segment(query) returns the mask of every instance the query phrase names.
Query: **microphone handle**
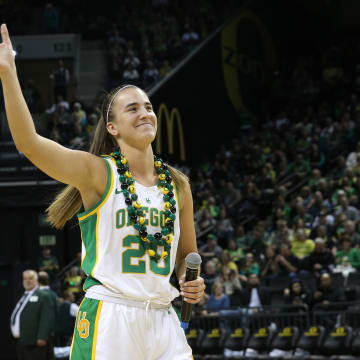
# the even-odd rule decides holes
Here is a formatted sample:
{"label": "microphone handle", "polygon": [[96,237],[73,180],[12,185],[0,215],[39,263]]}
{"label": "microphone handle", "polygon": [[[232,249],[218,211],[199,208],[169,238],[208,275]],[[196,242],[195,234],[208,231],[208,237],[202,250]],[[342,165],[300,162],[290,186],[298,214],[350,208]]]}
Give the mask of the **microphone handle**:
{"label": "microphone handle", "polygon": [[[182,302],[181,311],[181,321],[184,322],[189,322],[191,317],[192,309],[192,304],[188,303],[183,300]],[[185,282],[196,280],[198,276],[198,269],[196,269],[186,268]]]}

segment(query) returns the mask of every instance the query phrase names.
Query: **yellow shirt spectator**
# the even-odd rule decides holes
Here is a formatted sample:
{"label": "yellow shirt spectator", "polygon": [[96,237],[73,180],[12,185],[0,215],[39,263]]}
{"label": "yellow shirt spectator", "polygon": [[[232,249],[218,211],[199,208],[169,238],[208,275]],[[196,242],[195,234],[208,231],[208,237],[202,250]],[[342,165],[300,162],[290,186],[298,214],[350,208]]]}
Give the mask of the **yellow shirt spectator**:
{"label": "yellow shirt spectator", "polygon": [[304,229],[298,229],[296,233],[296,238],[293,240],[291,250],[292,254],[293,254],[300,259],[302,259],[306,256],[313,252],[315,245],[314,241],[310,239],[307,239],[306,233]]}

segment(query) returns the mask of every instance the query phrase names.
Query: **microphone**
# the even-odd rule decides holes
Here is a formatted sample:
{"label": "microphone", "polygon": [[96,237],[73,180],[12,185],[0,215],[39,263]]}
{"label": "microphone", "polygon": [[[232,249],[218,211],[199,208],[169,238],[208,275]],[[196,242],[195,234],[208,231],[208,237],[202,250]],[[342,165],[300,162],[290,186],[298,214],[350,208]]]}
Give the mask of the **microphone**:
{"label": "microphone", "polygon": [[[185,259],[186,265],[186,269],[185,282],[196,280],[198,276],[198,270],[200,266],[202,261],[200,256],[198,253],[192,252],[187,255]],[[181,327],[185,330],[187,329],[191,317],[192,309],[193,304],[187,303],[183,299],[181,309]]]}

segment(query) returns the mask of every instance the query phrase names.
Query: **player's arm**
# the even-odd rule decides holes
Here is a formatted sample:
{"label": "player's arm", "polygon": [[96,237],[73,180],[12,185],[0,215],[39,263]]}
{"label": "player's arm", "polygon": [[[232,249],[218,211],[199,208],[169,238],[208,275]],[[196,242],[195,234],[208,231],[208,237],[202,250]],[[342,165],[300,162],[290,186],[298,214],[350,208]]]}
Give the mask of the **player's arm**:
{"label": "player's arm", "polygon": [[195,229],[193,215],[193,201],[190,186],[187,182],[186,185],[181,190],[179,195],[180,197],[180,235],[176,259],[176,271],[178,278],[185,274],[186,269],[185,258],[189,253],[194,252],[198,252],[197,249]]}
{"label": "player's arm", "polygon": [[185,257],[192,252],[197,252],[196,238],[193,215],[193,201],[190,186],[187,182],[180,193],[180,236],[176,259],[176,272],[185,301],[191,303],[198,303],[202,297],[205,287],[203,279],[199,276],[196,280],[188,282],[185,286],[185,276],[186,268]]}
{"label": "player's arm", "polygon": [[[56,143],[37,134],[30,112],[23,96],[17,75],[12,46],[6,26],[4,23],[1,27],[2,42],[0,45],[0,77],[2,82],[6,113],[11,133],[17,148],[32,162],[40,169],[53,178],[64,183],[73,185],[79,189],[86,189],[95,183],[99,173],[106,174],[106,166],[104,162],[97,157],[86,152],[70,150]],[[102,189],[95,189],[101,193]]]}

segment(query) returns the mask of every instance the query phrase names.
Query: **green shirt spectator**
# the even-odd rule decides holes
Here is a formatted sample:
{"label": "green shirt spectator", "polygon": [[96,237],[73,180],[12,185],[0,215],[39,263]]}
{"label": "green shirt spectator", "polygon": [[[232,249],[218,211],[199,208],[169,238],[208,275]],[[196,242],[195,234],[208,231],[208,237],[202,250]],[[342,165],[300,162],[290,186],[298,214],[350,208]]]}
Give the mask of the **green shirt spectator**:
{"label": "green shirt spectator", "polygon": [[344,265],[349,264],[358,270],[360,269],[360,252],[357,248],[352,248],[352,243],[350,238],[346,236],[345,236],[342,241],[342,250],[338,251],[336,255],[336,264],[340,265]]}
{"label": "green shirt spectator", "polygon": [[251,274],[254,274],[259,275],[260,273],[260,268],[258,264],[255,261],[254,255],[251,253],[247,253],[243,263],[239,271],[241,281],[245,281],[244,277],[248,278]]}
{"label": "green shirt spectator", "polygon": [[305,160],[302,154],[298,154],[296,157],[296,161],[289,165],[288,170],[288,174],[296,173],[298,176],[303,177],[304,177],[310,173],[311,168],[308,160]]}
{"label": "green shirt spectator", "polygon": [[49,275],[50,279],[50,283],[51,283],[55,280],[56,276],[57,273],[59,269],[59,265],[58,260],[55,256],[52,256],[51,252],[51,248],[47,247],[45,247],[42,251],[42,255],[39,259],[38,264],[39,271],[46,271]]}
{"label": "green shirt spectator", "polygon": [[242,249],[237,247],[237,245],[234,239],[230,239],[228,242],[228,246],[227,249],[228,253],[230,256],[232,261],[236,263],[237,262],[244,258],[245,255]]}

